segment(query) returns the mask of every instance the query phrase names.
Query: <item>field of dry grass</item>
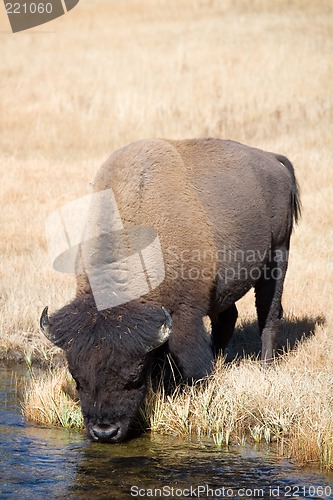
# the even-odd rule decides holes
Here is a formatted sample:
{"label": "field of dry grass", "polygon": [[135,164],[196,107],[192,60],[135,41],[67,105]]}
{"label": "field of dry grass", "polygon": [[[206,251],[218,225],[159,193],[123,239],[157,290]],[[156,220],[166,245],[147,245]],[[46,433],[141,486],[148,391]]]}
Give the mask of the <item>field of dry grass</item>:
{"label": "field of dry grass", "polygon": [[[38,329],[38,317],[47,303],[53,311],[74,294],[74,278],[52,271],[47,255],[44,226],[47,215],[62,204],[90,191],[89,184],[101,162],[115,149],[134,140],[152,137],[183,138],[205,136],[229,138],[288,156],[293,163],[301,186],[303,217],[293,237],[290,263],[283,300],[286,316],[281,343],[286,344],[286,338],[308,337],[306,343],[290,355],[284,357],[272,371],[266,373],[248,361],[219,370],[220,395],[228,391],[254,399],[261,412],[280,401],[281,412],[295,411],[287,405],[302,386],[297,408],[309,408],[308,421],[299,426],[300,456],[304,456],[302,434],[326,435],[328,462],[332,465],[333,378],[332,373],[333,332],[332,294],[333,188],[331,178],[333,147],[333,28],[332,3],[327,0],[258,0],[254,1],[172,0],[119,1],[99,0],[88,2],[81,1],[73,11],[47,25],[14,35],[1,32],[0,163],[1,178],[0,271],[0,359],[50,363],[57,355],[57,350],[49,345]],[[237,352],[256,353],[258,338],[253,324],[255,320],[253,298],[250,293],[240,303],[239,331],[229,350],[231,358]],[[166,400],[161,415],[165,416],[152,426],[164,431],[172,419],[172,408]],[[7,32],[10,26],[0,8],[0,29]],[[227,427],[223,425],[215,438],[224,440]],[[195,429],[204,424],[186,420],[185,425]],[[265,426],[259,418],[257,431],[265,433]],[[177,408],[187,403],[176,398]]]}

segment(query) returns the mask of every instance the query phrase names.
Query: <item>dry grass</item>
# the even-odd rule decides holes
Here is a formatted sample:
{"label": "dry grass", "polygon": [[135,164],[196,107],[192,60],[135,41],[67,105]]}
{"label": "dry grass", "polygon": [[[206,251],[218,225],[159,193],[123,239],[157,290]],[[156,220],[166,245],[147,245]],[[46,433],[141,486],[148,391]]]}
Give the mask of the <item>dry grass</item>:
{"label": "dry grass", "polygon": [[61,368],[54,371],[49,371],[43,374],[35,375],[33,371],[30,372],[30,378],[26,383],[23,393],[22,409],[26,418],[38,423],[79,429],[83,428],[83,420],[80,406],[75,393],[75,385],[67,370]]}
{"label": "dry grass", "polygon": [[[333,360],[332,339],[328,339],[323,328],[319,328],[318,335],[322,343],[321,348],[313,349],[311,340],[299,346],[298,352],[290,352],[278,359],[272,367],[265,369],[259,362],[247,358],[238,363],[225,364],[221,358],[217,364],[215,372],[210,379],[193,387],[177,388],[173,395],[166,395],[161,389],[146,401],[146,413],[149,418],[150,426],[154,431],[182,436],[212,437],[218,446],[256,442],[276,443],[281,454],[294,457],[300,464],[318,464],[329,469],[333,469],[333,380],[331,368]],[[327,365],[318,368],[322,362],[322,346],[328,350]]]}
{"label": "dry grass", "polygon": [[[89,184],[102,160],[114,149],[134,140],[150,137],[181,138],[199,136],[217,136],[233,139],[287,155],[293,161],[302,188],[303,218],[293,237],[291,259],[284,295],[284,308],[290,321],[284,325],[284,336],[311,336],[306,343],[266,373],[250,361],[220,369],[211,385],[222,400],[227,393],[231,405],[237,393],[241,401],[260,401],[251,424],[252,433],[267,434],[265,409],[274,408],[274,415],[294,415],[296,402],[286,395],[304,388],[288,439],[289,449],[302,460],[323,459],[311,454],[319,442],[322,456],[330,454],[332,410],[332,310],[333,242],[331,165],[333,149],[333,101],[332,94],[333,68],[332,3],[327,0],[256,1],[172,0],[119,1],[98,0],[81,3],[67,15],[30,32],[12,35],[1,33],[0,172],[1,176],[0,273],[0,358],[49,363],[58,355],[38,331],[38,319],[42,308],[48,303],[53,311],[74,294],[73,278],[53,272],[48,261],[43,222],[53,209],[88,192]],[[250,294],[240,302],[240,331],[230,349],[256,353],[251,341],[257,335],[252,325],[255,320],[253,298]],[[226,424],[217,440],[225,440],[228,431],[231,440],[242,437],[237,425],[230,430]],[[160,431],[168,425],[171,408],[167,400],[163,406],[166,419],[158,424]],[[177,398],[177,405],[183,409],[186,401],[195,404],[186,394]],[[239,407],[239,426],[251,417]],[[8,24],[0,8],[0,27],[8,31]],[[223,407],[219,419],[228,418],[228,411]],[[326,321],[314,327],[317,317]]]}

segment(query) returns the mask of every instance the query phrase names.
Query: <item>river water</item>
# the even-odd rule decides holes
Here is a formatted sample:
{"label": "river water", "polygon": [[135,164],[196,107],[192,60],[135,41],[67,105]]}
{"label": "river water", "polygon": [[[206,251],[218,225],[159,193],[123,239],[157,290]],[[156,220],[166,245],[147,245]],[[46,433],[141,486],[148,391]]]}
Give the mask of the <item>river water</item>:
{"label": "river water", "polygon": [[112,500],[136,498],[240,498],[290,498],[333,499],[333,473],[319,473],[316,469],[300,468],[286,460],[277,458],[269,447],[257,450],[253,447],[231,447],[219,450],[213,443],[200,444],[170,437],[146,434],[127,443],[116,445],[90,443],[82,432],[37,426],[24,422],[10,371],[0,367],[0,499],[14,498],[19,500],[52,499],[108,499]]}

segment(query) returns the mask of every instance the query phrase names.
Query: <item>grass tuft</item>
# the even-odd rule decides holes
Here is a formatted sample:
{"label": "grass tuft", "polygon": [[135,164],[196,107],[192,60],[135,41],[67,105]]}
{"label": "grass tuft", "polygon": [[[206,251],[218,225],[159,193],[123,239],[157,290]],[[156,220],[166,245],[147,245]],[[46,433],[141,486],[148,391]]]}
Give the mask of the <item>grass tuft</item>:
{"label": "grass tuft", "polygon": [[75,397],[75,383],[66,369],[63,368],[37,375],[30,369],[30,376],[23,391],[22,411],[27,419],[41,424],[60,426],[66,428],[74,428],[79,429],[83,428],[83,419],[78,400]]}
{"label": "grass tuft", "polygon": [[[294,457],[301,464],[319,464],[322,468],[333,469],[333,406],[331,365],[324,366],[318,374],[318,366],[310,368],[300,366],[295,369],[296,354],[290,351],[268,368],[263,368],[259,362],[247,359],[226,365],[220,358],[213,374],[208,380],[190,387],[177,388],[172,395],[166,397],[163,391],[151,392],[146,403],[145,412],[150,421],[150,428],[157,432],[181,436],[196,436],[201,439],[211,437],[218,447],[231,444],[243,445],[247,443],[275,443],[277,450],[281,455]],[[312,358],[312,354],[303,346],[303,362],[307,356]],[[326,347],[332,349],[332,342]]]}

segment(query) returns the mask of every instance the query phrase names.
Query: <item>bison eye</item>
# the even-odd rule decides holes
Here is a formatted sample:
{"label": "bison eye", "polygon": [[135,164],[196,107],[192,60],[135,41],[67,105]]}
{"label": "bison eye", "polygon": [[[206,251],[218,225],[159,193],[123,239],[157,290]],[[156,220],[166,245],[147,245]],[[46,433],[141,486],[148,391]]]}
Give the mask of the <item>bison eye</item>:
{"label": "bison eye", "polygon": [[130,383],[126,385],[126,389],[129,390],[137,390],[142,388],[144,384],[143,381],[135,381],[137,382]]}
{"label": "bison eye", "polygon": [[125,389],[128,390],[138,389],[142,387],[144,384],[144,378],[141,376],[139,376],[128,381],[125,385]]}

